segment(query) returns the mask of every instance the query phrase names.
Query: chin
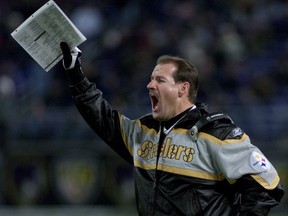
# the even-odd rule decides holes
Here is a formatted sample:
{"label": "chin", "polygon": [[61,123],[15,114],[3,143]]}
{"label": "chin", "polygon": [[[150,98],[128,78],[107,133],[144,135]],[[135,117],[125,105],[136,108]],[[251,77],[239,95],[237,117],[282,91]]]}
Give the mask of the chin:
{"label": "chin", "polygon": [[158,121],[166,121],[166,119],[162,116],[158,115],[154,113],[152,113],[153,118]]}
{"label": "chin", "polygon": [[152,113],[153,118],[156,120],[161,121],[161,117],[158,115],[154,113]]}

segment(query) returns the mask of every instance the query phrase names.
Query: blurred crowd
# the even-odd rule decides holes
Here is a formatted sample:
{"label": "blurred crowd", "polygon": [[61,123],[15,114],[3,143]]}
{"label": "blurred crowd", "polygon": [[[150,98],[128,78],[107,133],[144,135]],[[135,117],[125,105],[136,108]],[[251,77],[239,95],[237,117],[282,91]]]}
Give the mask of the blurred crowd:
{"label": "blurred crowd", "polygon": [[[165,54],[175,55],[189,59],[195,64],[200,74],[201,82],[198,100],[218,107],[229,105],[240,106],[263,105],[287,105],[288,80],[288,2],[283,0],[238,0],[234,1],[222,0],[199,0],[195,1],[181,0],[159,0],[155,1],[133,0],[108,0],[104,1],[96,0],[73,0],[69,1],[57,0],[56,2],[86,37],[87,41],[79,46],[83,53],[82,63],[85,74],[101,88],[109,102],[116,108],[131,117],[137,117],[139,113],[149,111],[150,104],[147,94],[146,86],[158,56]],[[30,57],[10,35],[20,24],[47,1],[15,0],[17,1],[1,0],[0,17],[0,92],[2,118],[14,125],[12,121],[17,120],[20,132],[32,135],[34,130],[35,136],[39,135],[40,127],[44,136],[48,136],[55,123],[48,124],[52,114],[47,113],[47,109],[58,109],[66,111],[73,106],[64,72],[60,63],[47,73]],[[68,111],[66,117],[69,121],[70,116]],[[24,122],[21,127],[21,116]]]}

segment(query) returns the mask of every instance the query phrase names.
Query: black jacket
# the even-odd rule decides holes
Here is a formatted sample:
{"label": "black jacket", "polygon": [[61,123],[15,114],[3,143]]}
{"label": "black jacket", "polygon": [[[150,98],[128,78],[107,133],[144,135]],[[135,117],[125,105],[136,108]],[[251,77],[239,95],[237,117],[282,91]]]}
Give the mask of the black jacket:
{"label": "black jacket", "polygon": [[[110,107],[108,103],[103,99],[101,90],[97,89],[95,84],[90,82],[86,78],[71,87],[76,105],[81,114],[93,130],[115,151],[130,164],[134,166],[135,174],[136,202],[139,215],[147,216],[166,215],[211,215],[215,216],[236,215],[267,215],[271,207],[278,205],[284,193],[279,177],[274,167],[261,152],[258,148],[251,144],[248,136],[230,121],[220,120],[209,123],[200,130],[197,140],[193,141],[191,137],[191,129],[205,112],[199,106],[171,120],[176,125],[169,130],[171,122],[161,123],[153,119],[152,115],[147,115],[135,120],[131,120]],[[166,127],[166,134],[163,132]]]}

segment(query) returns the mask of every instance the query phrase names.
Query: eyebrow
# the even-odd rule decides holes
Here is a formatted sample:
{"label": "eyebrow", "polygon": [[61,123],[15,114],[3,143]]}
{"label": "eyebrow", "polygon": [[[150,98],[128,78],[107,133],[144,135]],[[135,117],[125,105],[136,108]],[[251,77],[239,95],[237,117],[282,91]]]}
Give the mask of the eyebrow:
{"label": "eyebrow", "polygon": [[160,79],[158,78],[163,79],[167,79],[163,76],[159,75],[154,76],[152,74],[150,77],[151,81],[153,79],[158,79],[156,78]]}

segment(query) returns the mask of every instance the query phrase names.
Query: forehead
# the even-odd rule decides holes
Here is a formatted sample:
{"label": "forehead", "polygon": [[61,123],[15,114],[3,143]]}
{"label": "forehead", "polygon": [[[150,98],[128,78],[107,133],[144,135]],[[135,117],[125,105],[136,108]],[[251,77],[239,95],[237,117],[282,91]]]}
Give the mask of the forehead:
{"label": "forehead", "polygon": [[164,64],[160,64],[156,65],[153,71],[151,76],[161,76],[165,77],[170,76],[172,77],[174,73],[177,69],[177,67],[172,63],[166,63]]}

